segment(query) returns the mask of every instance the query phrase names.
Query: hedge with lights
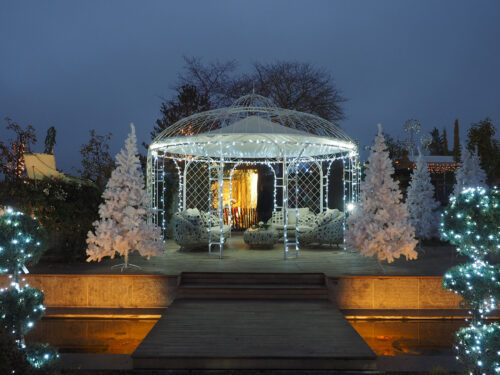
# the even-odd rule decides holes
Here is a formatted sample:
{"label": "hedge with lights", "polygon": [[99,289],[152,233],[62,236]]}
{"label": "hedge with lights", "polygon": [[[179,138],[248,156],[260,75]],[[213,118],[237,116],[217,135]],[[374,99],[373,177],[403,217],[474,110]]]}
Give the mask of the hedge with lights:
{"label": "hedge with lights", "polygon": [[24,336],[44,314],[44,297],[43,292],[24,283],[24,279],[20,276],[22,272],[27,272],[26,265],[36,263],[44,251],[42,240],[44,236],[44,230],[35,219],[9,208],[0,215],[0,273],[8,273],[11,282],[7,288],[0,289],[0,318],[4,327],[13,337],[20,351],[23,351],[28,362],[36,373],[46,373],[52,369],[59,356],[56,350],[45,344],[34,344],[26,346],[24,342]]}
{"label": "hedge with lights", "polygon": [[0,273],[7,273],[16,275],[21,269],[23,265],[37,263],[46,248],[42,244],[45,236],[45,232],[36,219],[8,208],[0,217]]}

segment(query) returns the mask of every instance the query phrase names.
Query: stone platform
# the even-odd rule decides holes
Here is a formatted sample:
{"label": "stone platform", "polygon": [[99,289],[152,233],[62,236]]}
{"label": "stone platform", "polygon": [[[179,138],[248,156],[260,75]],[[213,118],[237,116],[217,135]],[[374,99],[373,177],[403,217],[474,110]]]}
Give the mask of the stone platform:
{"label": "stone platform", "polygon": [[338,310],[327,300],[222,300],[181,299],[173,302],[164,317],[160,319],[132,355],[134,369],[318,369],[367,370],[374,369],[376,356]]}
{"label": "stone platform", "polygon": [[368,346],[329,299],[325,276],[321,274],[304,273],[300,274],[230,273],[181,273],[178,296],[161,319],[155,325],[132,355],[134,369],[294,369],[363,370],[374,369],[376,356]]}

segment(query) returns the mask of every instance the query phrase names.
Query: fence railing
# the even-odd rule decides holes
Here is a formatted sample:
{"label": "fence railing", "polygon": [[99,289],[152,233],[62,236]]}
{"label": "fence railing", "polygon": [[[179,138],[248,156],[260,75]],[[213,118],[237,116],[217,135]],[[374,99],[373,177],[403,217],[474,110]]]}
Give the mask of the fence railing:
{"label": "fence railing", "polygon": [[[232,223],[232,229],[236,231],[244,230],[258,223],[258,219],[257,210],[254,208],[246,208],[234,207],[231,209]],[[223,211],[224,224],[228,226],[230,209],[225,207]]]}

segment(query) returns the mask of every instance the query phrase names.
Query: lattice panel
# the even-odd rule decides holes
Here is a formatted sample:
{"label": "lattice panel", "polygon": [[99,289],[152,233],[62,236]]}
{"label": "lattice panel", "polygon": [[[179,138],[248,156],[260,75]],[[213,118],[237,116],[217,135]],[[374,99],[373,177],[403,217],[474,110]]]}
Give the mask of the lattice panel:
{"label": "lattice panel", "polygon": [[208,165],[204,163],[197,163],[193,162],[187,167],[186,182],[186,208],[198,208],[199,210],[208,212],[209,208],[209,192],[208,169]]}
{"label": "lattice panel", "polygon": [[[316,164],[308,163],[301,163],[297,169],[297,179],[298,189],[297,204],[299,208],[309,207],[310,211],[316,214],[320,212],[321,194],[321,174],[319,168]],[[294,185],[290,178],[289,185],[290,193],[293,193]],[[290,204],[295,204],[294,196],[290,196]]]}

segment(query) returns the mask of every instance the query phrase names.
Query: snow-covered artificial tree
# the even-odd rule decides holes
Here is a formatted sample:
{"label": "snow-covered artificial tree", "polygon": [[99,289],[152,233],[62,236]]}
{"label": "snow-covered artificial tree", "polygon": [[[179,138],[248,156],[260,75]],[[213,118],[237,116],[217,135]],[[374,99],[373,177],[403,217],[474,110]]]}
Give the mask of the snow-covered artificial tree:
{"label": "snow-covered artificial tree", "polygon": [[486,187],[486,173],[482,169],[480,165],[480,160],[476,150],[475,152],[471,153],[467,148],[462,146],[461,155],[462,160],[459,165],[459,168],[456,172],[456,182],[454,186],[454,195],[458,196],[463,189],[470,187]]}
{"label": "snow-covered artificial tree", "polygon": [[122,270],[131,267],[137,267],[128,262],[129,252],[136,250],[143,256],[160,256],[165,245],[161,239],[161,230],[153,224],[147,222],[147,216],[150,212],[148,205],[148,197],[144,187],[144,180],[138,156],[137,141],[133,124],[131,124],[131,132],[125,142],[125,146],[116,157],[117,167],[112,173],[103,194],[104,202],[99,208],[100,220],[93,223],[96,232],[89,231],[87,241],[87,261],[99,261],[103,258],[108,256],[113,259],[116,254],[124,257],[124,263],[113,267],[121,267]]}
{"label": "snow-covered artificial tree", "polygon": [[408,259],[416,259],[418,255],[415,249],[417,242],[415,238],[415,231],[409,220],[407,208],[405,204],[401,202],[402,196],[397,183],[392,177],[394,170],[386,147],[381,125],[379,123],[378,134],[375,139],[375,143],[371,149],[365,177],[361,184],[360,199],[357,206],[347,220],[346,244],[349,248],[357,250],[363,255],[369,257],[376,255],[379,261],[385,260],[389,263],[403,255]]}
{"label": "snow-covered artificial tree", "polygon": [[420,152],[417,160],[416,167],[413,171],[412,176],[408,190],[406,202],[411,223],[415,229],[415,234],[418,239],[428,239],[437,234],[437,218],[434,210],[441,205],[434,198],[434,187],[431,182],[430,176],[427,165],[422,154]]}

